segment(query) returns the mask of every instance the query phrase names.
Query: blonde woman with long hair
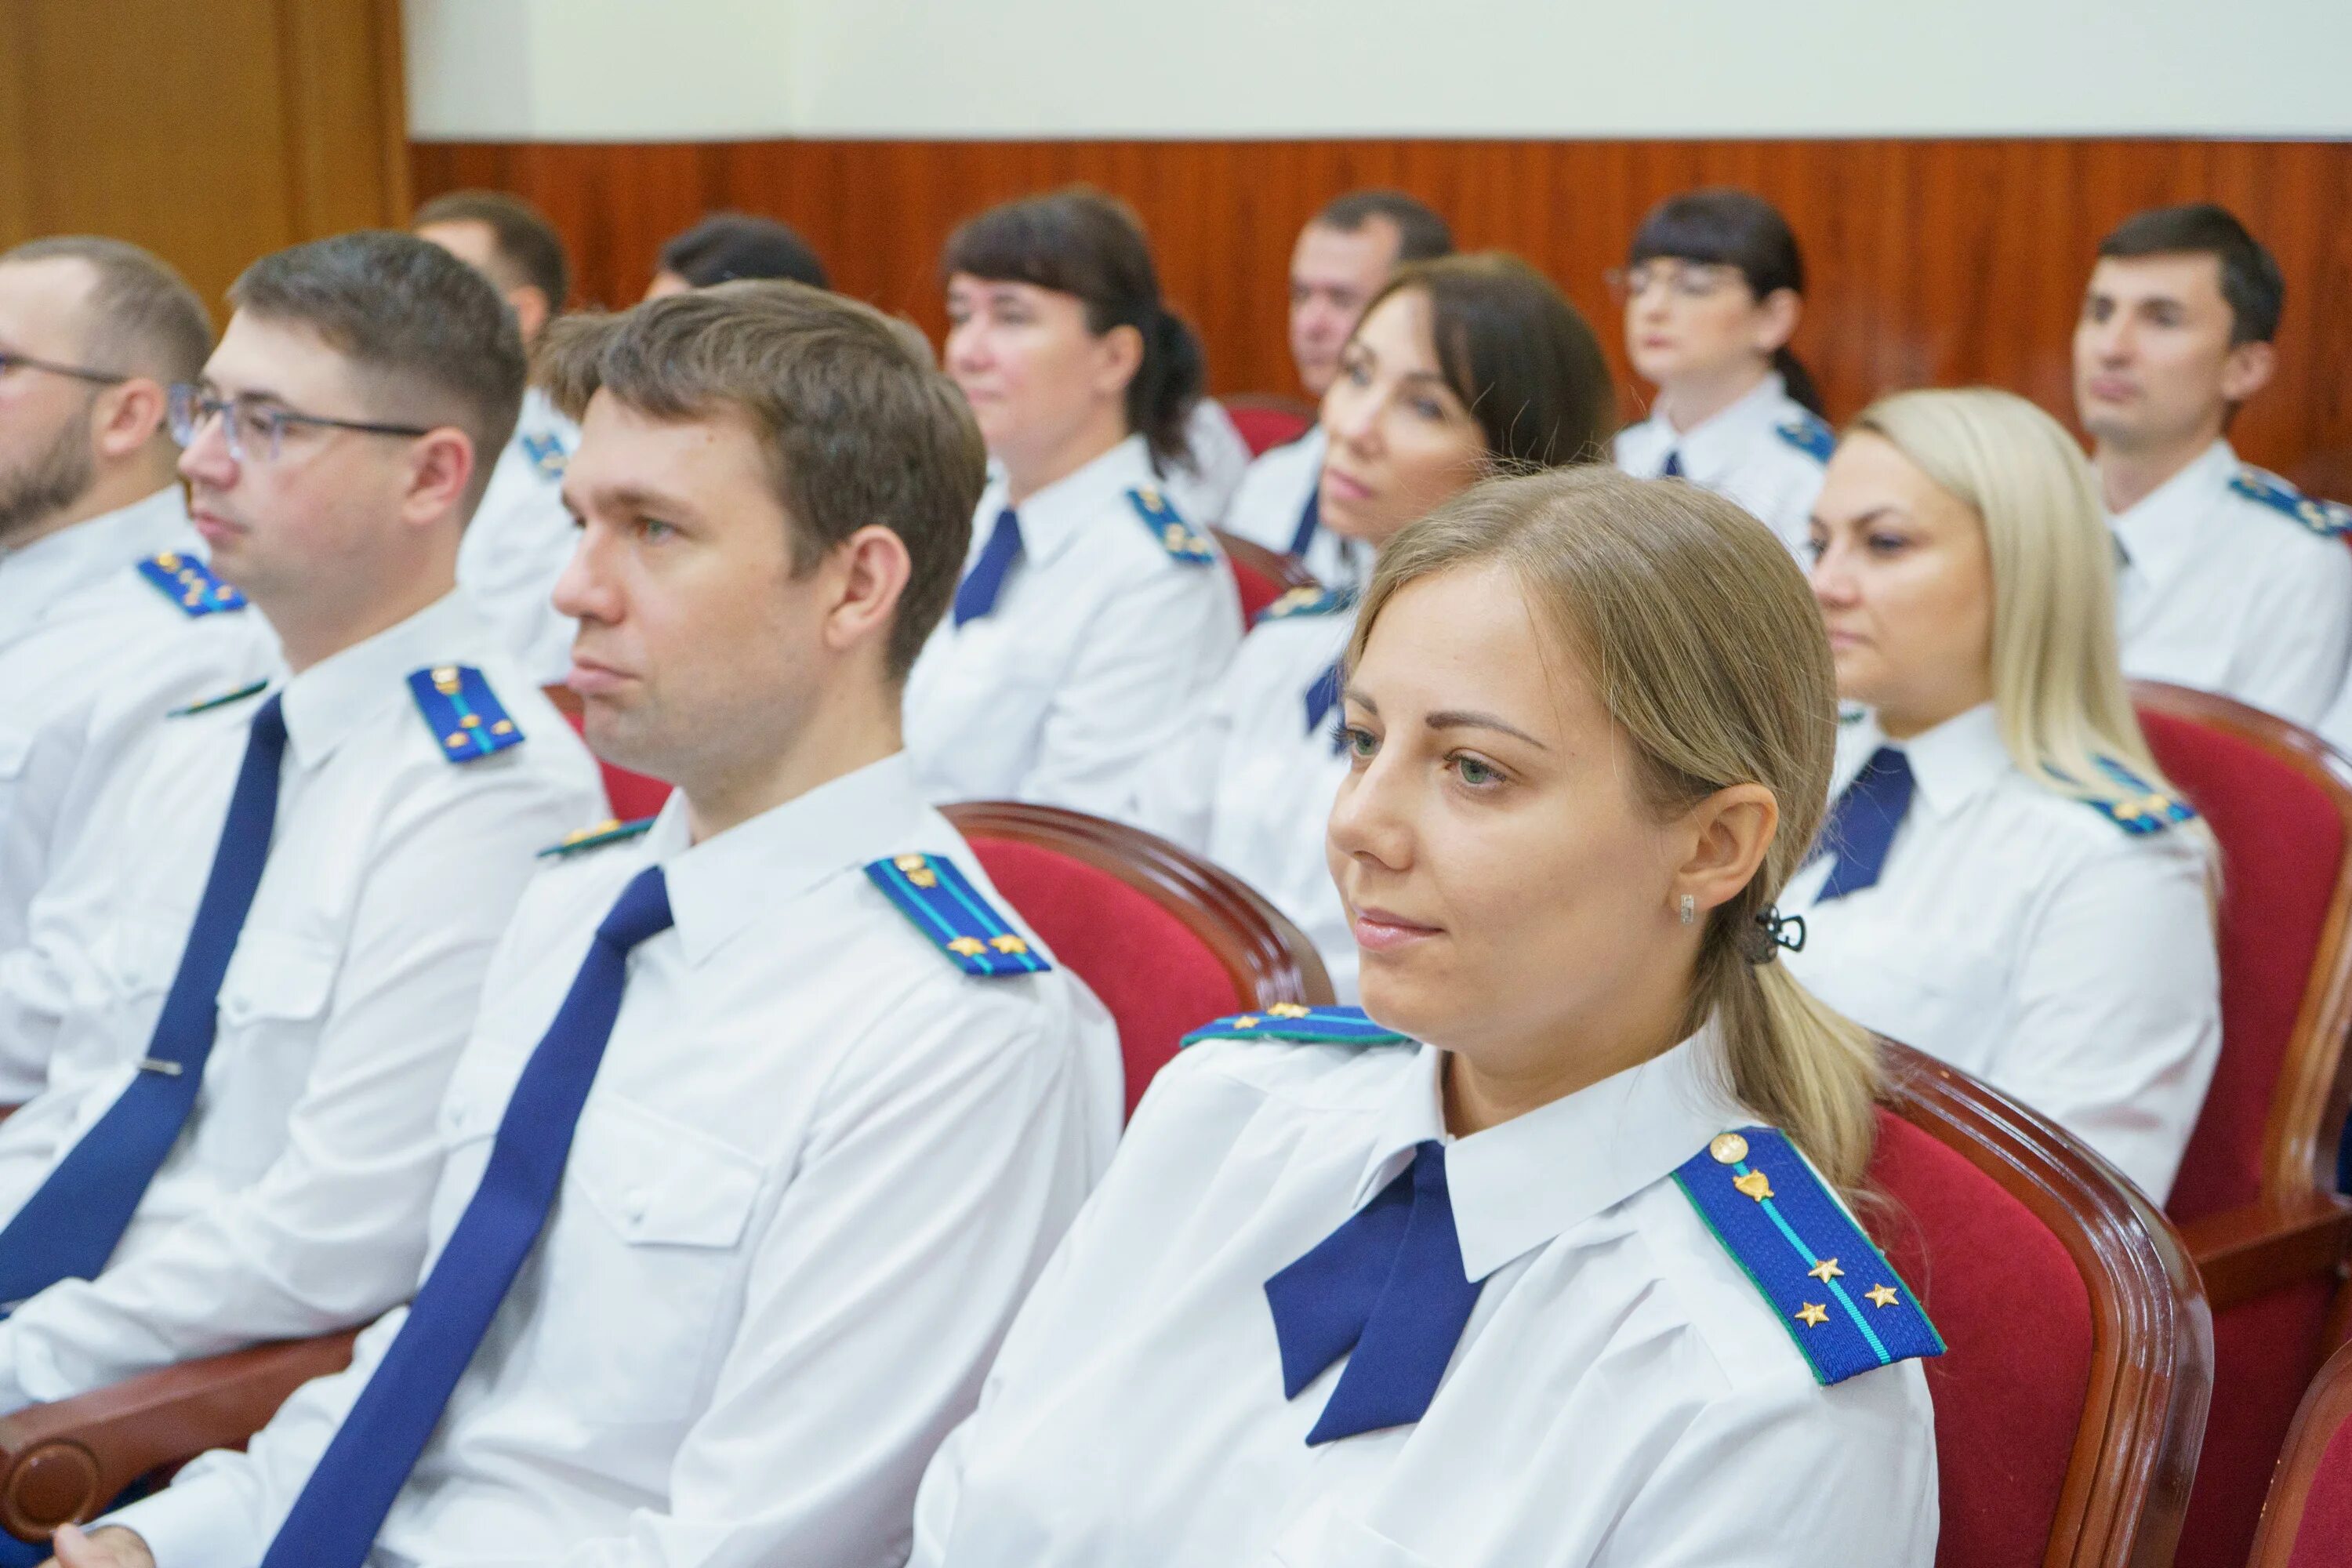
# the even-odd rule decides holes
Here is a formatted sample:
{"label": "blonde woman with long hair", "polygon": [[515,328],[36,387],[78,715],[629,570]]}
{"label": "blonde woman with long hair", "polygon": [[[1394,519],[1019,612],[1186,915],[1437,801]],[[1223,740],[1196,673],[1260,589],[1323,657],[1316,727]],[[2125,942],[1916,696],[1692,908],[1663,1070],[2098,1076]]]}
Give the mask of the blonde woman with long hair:
{"label": "blonde woman with long hair", "polygon": [[1868,710],[1843,727],[1833,803],[1818,857],[1792,884],[1788,905],[1808,922],[1807,944],[1790,966],[1811,987],[1863,1023],[1968,1069],[2062,1122],[2161,1203],[2169,1190],[2220,1052],[2219,974],[2208,888],[2214,864],[2211,837],[2159,772],[2128,704],[2114,636],[2114,552],[2089,465],[2058,423],[2020,396],[1982,390],[1908,392],[1876,402],[1854,422],[1832,461],[1813,521],[1814,578],[1843,698]]}
{"label": "blonde woman with long hair", "polygon": [[1932,1325],[1840,1201],[1865,1171],[1878,1070],[1869,1037],[1814,1002],[1777,960],[1793,933],[1772,906],[1818,826],[1836,744],[1831,658],[1798,565],[1768,529],[1725,499],[1592,467],[1484,481],[1386,544],[1348,647],[1342,703],[1351,765],[1328,822],[1328,857],[1360,946],[1362,1008],[1275,1009],[1204,1028],[1150,1089],[1107,1177],[1020,1313],[971,1417],[934,1459],[918,1500],[912,1562],[920,1568],[1647,1568],[1663,1563],[1927,1568],[1938,1532],[1932,1407],[1918,1358],[1941,1352]]}

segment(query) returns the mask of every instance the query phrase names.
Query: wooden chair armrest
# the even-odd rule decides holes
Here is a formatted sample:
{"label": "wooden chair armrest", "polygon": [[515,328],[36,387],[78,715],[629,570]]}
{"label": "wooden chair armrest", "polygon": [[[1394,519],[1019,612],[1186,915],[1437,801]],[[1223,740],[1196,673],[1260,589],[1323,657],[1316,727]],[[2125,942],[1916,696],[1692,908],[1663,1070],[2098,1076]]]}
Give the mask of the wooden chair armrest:
{"label": "wooden chair armrest", "polygon": [[2181,1227],[2182,1237],[2202,1276],[2214,1313],[2308,1279],[2336,1277],[2352,1247],[2352,1202],[2334,1194],[2308,1191],[2282,1197],[2266,1197],[2244,1207],[2205,1217]]}
{"label": "wooden chair armrest", "polygon": [[0,1525],[25,1541],[45,1541],[58,1525],[93,1519],[137,1479],[215,1448],[241,1447],[301,1383],[341,1370],[350,1361],[355,1331],[273,1343],[158,1370],[86,1394],[0,1416]]}

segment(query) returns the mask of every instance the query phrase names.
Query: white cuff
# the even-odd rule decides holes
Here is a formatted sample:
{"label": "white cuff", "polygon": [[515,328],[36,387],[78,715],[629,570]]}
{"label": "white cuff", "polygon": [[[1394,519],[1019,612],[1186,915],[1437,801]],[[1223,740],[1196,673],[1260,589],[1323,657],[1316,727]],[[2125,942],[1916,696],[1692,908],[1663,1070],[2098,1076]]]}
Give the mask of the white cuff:
{"label": "white cuff", "polygon": [[100,1518],[87,1528],[119,1526],[131,1530],[142,1538],[159,1568],[248,1568],[258,1562],[266,1543],[257,1539],[257,1522],[246,1513],[238,1485],[226,1476],[199,1476],[169,1487],[119,1511]]}

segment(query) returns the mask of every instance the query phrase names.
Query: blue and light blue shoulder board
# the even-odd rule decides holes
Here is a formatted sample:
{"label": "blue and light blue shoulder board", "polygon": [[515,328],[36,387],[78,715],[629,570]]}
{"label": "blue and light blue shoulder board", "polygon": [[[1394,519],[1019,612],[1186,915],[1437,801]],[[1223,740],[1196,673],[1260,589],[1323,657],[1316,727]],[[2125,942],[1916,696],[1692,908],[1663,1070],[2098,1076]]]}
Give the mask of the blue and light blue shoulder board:
{"label": "blue and light blue shoulder board", "polygon": [[536,852],[536,858],[564,858],[593,848],[640,837],[651,827],[656,818],[649,816],[626,822],[611,818],[569,834],[556,843]]}
{"label": "blue and light blue shoulder board", "polygon": [[245,608],[247,601],[238,590],[218,580],[203,562],[180,552],[167,551],[139,562],[138,572],[192,618]]}
{"label": "blue and light blue shoulder board", "polygon": [[2311,531],[2326,537],[2339,537],[2352,531],[2352,509],[2338,503],[2308,497],[2279,476],[2251,465],[2242,465],[2229,484],[2231,491],[2246,499],[2255,500],[2297,521]]}
{"label": "blue and light blue shoulder board", "polygon": [[1409,1042],[1410,1037],[1372,1022],[1360,1008],[1352,1006],[1308,1006],[1283,1002],[1255,1013],[1246,1013],[1222,1018],[1183,1036],[1180,1047],[1213,1039],[1270,1038],[1297,1043],[1376,1045]]}
{"label": "blue and light blue shoulder board", "polygon": [[167,710],[167,717],[185,717],[215,710],[256,696],[267,690],[270,683],[267,679],[256,680],[230,690]]}
{"label": "blue and light blue shoulder board", "polygon": [[2131,793],[2120,800],[2087,802],[2134,837],[2159,833],[2173,825],[2196,819],[2198,813],[2191,804],[2173,795],[2153,789],[2148,783],[2113,759],[2101,758],[2098,764],[2108,778]]}
{"label": "blue and light blue shoulder board", "polygon": [[448,761],[460,763],[472,762],[520,743],[525,737],[497,700],[479,669],[467,666],[444,665],[414,671],[407,679],[415,700]]}
{"label": "blue and light blue shoulder board", "polygon": [[1206,540],[1191,527],[1155,488],[1142,487],[1129,489],[1127,496],[1146,528],[1171,558],[1188,564],[1210,564],[1218,559],[1215,552]]}
{"label": "blue and light blue shoulder board", "polygon": [[560,481],[565,473],[569,457],[559,437],[551,433],[540,435],[525,435],[520,438],[522,449],[538,474],[544,479]]}
{"label": "blue and light blue shoulder board", "polygon": [[1830,458],[1835,447],[1835,434],[1824,421],[1809,413],[1776,425],[1776,433],[1788,444],[1824,465]]}
{"label": "blue and light blue shoulder board", "polygon": [[1940,1356],[1947,1346],[1906,1285],[1783,1135],[1769,1127],[1751,1126],[1720,1134],[1675,1172],[1675,1179],[1714,1234],[1765,1296],[1822,1384],[1828,1385],[1900,1360]]}
{"label": "blue and light blue shoulder board", "polygon": [[1054,967],[982,898],[953,862],[934,855],[909,853],[874,861],[865,868],[867,875],[917,926],[969,974],[986,977],[1013,975],[1047,971]]}
{"label": "blue and light blue shoulder board", "polygon": [[1328,589],[1314,584],[1306,584],[1288,590],[1271,604],[1257,617],[1258,624],[1291,618],[1332,616],[1352,609],[1357,600],[1356,591],[1347,588]]}

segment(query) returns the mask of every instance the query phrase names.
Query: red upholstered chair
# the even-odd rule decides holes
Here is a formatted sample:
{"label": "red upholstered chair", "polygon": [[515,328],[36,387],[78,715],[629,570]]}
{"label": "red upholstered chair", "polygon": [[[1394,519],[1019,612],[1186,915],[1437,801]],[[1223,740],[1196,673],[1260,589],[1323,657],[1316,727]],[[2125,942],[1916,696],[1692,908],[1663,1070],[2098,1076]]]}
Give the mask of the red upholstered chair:
{"label": "red upholstered chair", "polygon": [[2189,1490],[2210,1388],[2210,1331],[2195,1272],[2167,1222],[2069,1135],[1960,1071],[1899,1046],[1888,1046],[1890,1095],[1868,1181],[1877,1198],[1862,1215],[1945,1336],[1948,1352],[1924,1364],[1935,1406],[1941,1499],[1938,1568],[2155,1568],[2169,1562]]}
{"label": "red upholstered chair", "polygon": [[2339,1568],[2352,1558],[2352,1345],[2338,1351],[2325,1366],[2301,1405],[2273,1479],[2249,1563],[2249,1568]]}
{"label": "red upholstered chair", "polygon": [[[656,814],[671,792],[669,784],[618,767],[598,759],[609,808],[614,819],[632,821]],[[583,729],[581,699],[565,685],[544,687],[544,692],[578,732]]]}
{"label": "red upholstered chair", "polygon": [[2133,693],[2150,744],[2166,773],[2199,806],[2221,848],[2221,956],[2224,1045],[2213,1084],[2167,1208],[2200,1268],[2214,1318],[2216,1393],[2202,1465],[2178,1560],[2186,1568],[2234,1568],[2244,1562],[2274,1461],[2305,1387],[2338,1337],[2339,1285],[2352,1237],[2352,1205],[2334,1193],[2336,1143],[2352,1098],[2344,1049],[2352,996],[2352,765],[2300,728],[2225,699],[2154,683],[2136,683]]}
{"label": "red upholstered chair", "polygon": [[1239,592],[1244,627],[1255,623],[1259,615],[1285,593],[1296,587],[1314,585],[1315,581],[1295,559],[1242,537],[1213,530],[1225,556]]}
{"label": "red upholstered chair", "polygon": [[1314,405],[1294,398],[1260,395],[1243,395],[1220,400],[1234,427],[1254,457],[1304,436],[1316,419]]}
{"label": "red upholstered chair", "polygon": [[966,837],[995,887],[1054,952],[1105,1004],[1120,1029],[1129,1112],[1183,1033],[1215,1017],[1284,1003],[1328,1004],[1333,994],[1320,959],[1297,927],[1238,879],[1162,839],[1118,823],[1056,808],[1006,801],[954,805],[946,813]]}

